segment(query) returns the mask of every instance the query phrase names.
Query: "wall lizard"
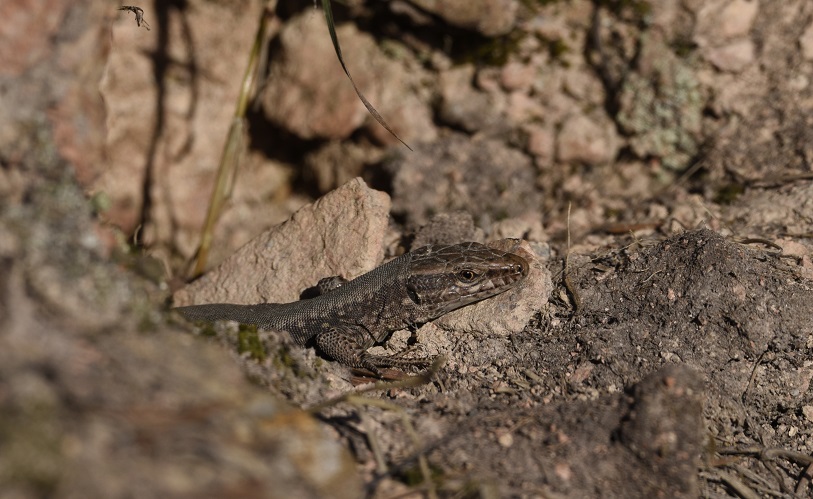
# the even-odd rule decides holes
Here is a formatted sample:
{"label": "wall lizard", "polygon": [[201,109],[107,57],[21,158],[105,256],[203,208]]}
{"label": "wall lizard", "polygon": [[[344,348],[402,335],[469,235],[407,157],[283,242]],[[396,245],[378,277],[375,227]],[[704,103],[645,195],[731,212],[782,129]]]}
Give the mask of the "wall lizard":
{"label": "wall lizard", "polygon": [[[175,309],[188,319],[207,321],[231,320],[269,330],[287,330],[299,345],[314,345],[322,352],[337,361],[348,366],[367,369],[379,375],[381,367],[404,367],[428,364],[431,359],[417,359],[369,354],[366,349],[385,340],[392,331],[415,327],[461,307],[501,293],[515,286],[527,276],[529,269],[528,261],[517,255],[492,249],[478,243],[468,242],[447,246],[429,245],[405,254],[362,275],[316,297],[285,304],[267,303],[252,305],[224,304],[205,304],[179,307]],[[329,279],[319,283],[336,282]]]}

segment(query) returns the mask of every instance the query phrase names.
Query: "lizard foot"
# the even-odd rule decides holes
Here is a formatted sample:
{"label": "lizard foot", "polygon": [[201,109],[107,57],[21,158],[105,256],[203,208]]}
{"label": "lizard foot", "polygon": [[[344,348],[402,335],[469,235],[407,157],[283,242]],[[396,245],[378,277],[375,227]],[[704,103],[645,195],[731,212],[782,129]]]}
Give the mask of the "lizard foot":
{"label": "lizard foot", "polygon": [[366,369],[374,373],[377,377],[382,378],[381,368],[396,368],[400,369],[413,368],[423,368],[432,364],[434,357],[405,357],[405,355],[413,349],[407,349],[396,354],[387,356],[370,354],[366,352],[369,337],[357,330],[334,328],[323,332],[316,336],[316,343],[320,350],[337,361],[351,367]]}

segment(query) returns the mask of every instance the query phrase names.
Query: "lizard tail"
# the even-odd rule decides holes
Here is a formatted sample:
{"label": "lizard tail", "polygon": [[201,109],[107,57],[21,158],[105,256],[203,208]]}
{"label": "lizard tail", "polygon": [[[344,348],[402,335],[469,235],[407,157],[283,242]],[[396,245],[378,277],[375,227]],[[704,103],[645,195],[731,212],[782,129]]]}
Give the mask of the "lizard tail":
{"label": "lizard tail", "polygon": [[193,321],[204,321],[211,322],[229,320],[238,322],[244,324],[253,324],[258,325],[257,318],[265,317],[281,304],[264,303],[252,305],[224,304],[205,304],[179,307],[172,309],[178,312],[187,319]]}

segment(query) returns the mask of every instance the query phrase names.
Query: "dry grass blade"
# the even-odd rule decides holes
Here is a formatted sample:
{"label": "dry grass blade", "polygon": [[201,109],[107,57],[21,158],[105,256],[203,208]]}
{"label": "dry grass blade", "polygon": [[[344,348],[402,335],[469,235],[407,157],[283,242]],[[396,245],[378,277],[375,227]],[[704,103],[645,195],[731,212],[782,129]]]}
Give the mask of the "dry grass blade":
{"label": "dry grass blade", "polygon": [[203,273],[206,265],[216,223],[226,202],[230,197],[240,157],[244,149],[245,129],[245,116],[256,81],[262,48],[265,42],[267,27],[276,7],[276,0],[269,0],[266,4],[261,15],[246,70],[244,74],[234,116],[232,121],[220,160],[217,177],[210,201],[204,226],[202,230],[200,243],[197,251],[194,265],[189,277],[194,278]]}
{"label": "dry grass blade", "polygon": [[412,148],[398,136],[361,92],[358,88],[347,68],[343,57],[335,29],[335,25],[331,8],[330,0],[322,0],[322,5],[332,42],[338,59],[344,72],[350,81],[356,93],[368,111],[376,120],[383,127],[412,152]]}

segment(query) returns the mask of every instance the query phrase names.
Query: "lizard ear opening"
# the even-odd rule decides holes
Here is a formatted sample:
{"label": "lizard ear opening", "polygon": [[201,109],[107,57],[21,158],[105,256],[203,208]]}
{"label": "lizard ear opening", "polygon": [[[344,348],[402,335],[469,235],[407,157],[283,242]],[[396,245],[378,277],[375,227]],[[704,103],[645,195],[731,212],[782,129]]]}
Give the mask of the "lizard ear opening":
{"label": "lizard ear opening", "polygon": [[414,279],[411,278],[406,281],[406,288],[407,294],[411,300],[417,304],[421,304],[424,300],[419,286],[417,284]]}

